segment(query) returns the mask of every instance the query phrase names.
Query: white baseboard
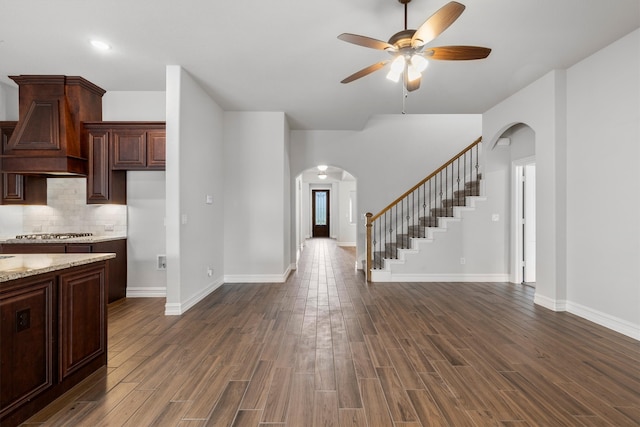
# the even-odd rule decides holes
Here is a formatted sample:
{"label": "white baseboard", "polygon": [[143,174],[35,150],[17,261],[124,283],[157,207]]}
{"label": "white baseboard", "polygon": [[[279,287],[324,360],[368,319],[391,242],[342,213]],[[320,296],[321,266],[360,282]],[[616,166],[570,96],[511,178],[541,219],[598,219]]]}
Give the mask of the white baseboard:
{"label": "white baseboard", "polygon": [[571,302],[567,303],[566,311],[580,317],[602,326],[637,340],[640,340],[640,324],[636,324],[579,304]]}
{"label": "white baseboard", "polygon": [[283,274],[270,274],[248,275],[224,275],[224,283],[284,283],[287,279],[289,275],[292,271],[296,269],[296,264],[290,264],[287,269]]}
{"label": "white baseboard", "polygon": [[133,287],[127,286],[126,291],[126,298],[135,298],[158,297],[166,297],[166,287]]}
{"label": "white baseboard", "polygon": [[350,247],[354,247],[356,246],[356,242],[336,242],[337,246]]}
{"label": "white baseboard", "polygon": [[186,301],[182,303],[165,303],[165,315],[181,315],[183,314],[211,293],[223,285],[224,282],[221,280],[212,283],[204,289],[193,296]]}
{"label": "white baseboard", "polygon": [[389,273],[382,270],[378,272],[373,270],[372,274],[372,281],[375,282],[508,282],[509,276],[508,274],[405,274]]}
{"label": "white baseboard", "polygon": [[627,336],[640,341],[640,324],[636,324],[585,306],[574,302],[563,300],[554,300],[548,297],[536,294],[534,300],[535,303],[556,312],[561,312],[565,311],[589,321]]}
{"label": "white baseboard", "polygon": [[536,292],[534,298],[534,303],[541,306],[556,312],[566,311],[566,307],[567,303],[566,300],[555,300],[551,298],[541,295]]}

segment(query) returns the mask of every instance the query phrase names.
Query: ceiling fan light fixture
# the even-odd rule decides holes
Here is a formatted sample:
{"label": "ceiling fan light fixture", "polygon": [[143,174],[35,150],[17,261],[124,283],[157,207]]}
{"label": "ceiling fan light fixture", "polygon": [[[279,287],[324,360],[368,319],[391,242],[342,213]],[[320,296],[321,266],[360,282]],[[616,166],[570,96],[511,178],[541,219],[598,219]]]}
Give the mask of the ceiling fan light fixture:
{"label": "ceiling fan light fixture", "polygon": [[410,62],[414,69],[420,73],[422,72],[428,67],[429,63],[427,59],[423,56],[418,54],[414,54],[411,58]]}
{"label": "ceiling fan light fixture", "polygon": [[396,73],[401,73],[403,72],[405,67],[406,61],[405,57],[402,55],[398,55],[392,62],[390,67],[392,72],[393,71]]}
{"label": "ceiling fan light fixture", "polygon": [[319,171],[324,172],[328,169],[328,166],[326,165],[318,165],[317,168]]}
{"label": "ceiling fan light fixture", "polygon": [[397,83],[399,81],[403,71],[397,72],[393,70],[390,70],[386,76],[387,79]]}
{"label": "ceiling fan light fixture", "polygon": [[421,73],[411,64],[410,64],[407,69],[407,78],[409,82],[413,82],[421,77]]}

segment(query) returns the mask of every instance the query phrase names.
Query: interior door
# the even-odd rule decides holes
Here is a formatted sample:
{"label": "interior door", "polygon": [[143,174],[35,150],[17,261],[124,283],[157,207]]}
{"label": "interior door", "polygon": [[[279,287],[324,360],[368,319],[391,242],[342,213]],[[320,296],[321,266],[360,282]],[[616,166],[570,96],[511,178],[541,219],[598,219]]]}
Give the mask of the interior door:
{"label": "interior door", "polygon": [[329,227],[330,229],[329,200],[329,190],[312,190],[312,237],[330,237]]}

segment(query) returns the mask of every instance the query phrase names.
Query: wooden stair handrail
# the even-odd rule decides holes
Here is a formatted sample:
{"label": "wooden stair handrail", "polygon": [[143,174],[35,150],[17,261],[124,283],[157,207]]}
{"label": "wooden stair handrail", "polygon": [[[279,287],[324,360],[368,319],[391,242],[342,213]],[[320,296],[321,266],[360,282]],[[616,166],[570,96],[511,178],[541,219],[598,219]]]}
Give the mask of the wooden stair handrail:
{"label": "wooden stair handrail", "polygon": [[480,143],[482,140],[482,136],[475,140],[475,141],[452,158],[432,173],[395,200],[377,214],[373,215],[371,218],[371,223],[377,219],[390,209],[397,204],[414,191],[436,175],[447,167],[464,154]]}
{"label": "wooden stair handrail", "polygon": [[476,139],[476,140],[453,157],[451,159],[403,194],[385,208],[375,215],[369,212],[365,213],[366,221],[366,279],[369,283],[371,281],[372,253],[371,245],[372,241],[371,231],[373,222],[395,206],[417,189],[435,176],[477,145],[482,141],[482,136]]}

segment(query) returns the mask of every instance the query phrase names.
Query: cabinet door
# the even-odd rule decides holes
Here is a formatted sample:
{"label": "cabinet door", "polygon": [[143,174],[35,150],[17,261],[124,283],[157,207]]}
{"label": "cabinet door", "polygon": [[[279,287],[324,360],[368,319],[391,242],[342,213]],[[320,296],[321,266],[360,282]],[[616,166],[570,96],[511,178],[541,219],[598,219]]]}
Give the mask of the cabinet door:
{"label": "cabinet door", "polygon": [[166,133],[163,129],[162,131],[149,131],[147,135],[147,169],[155,169],[164,170],[166,161]]}
{"label": "cabinet door", "polygon": [[89,155],[87,183],[87,204],[126,204],[126,171],[112,171],[109,152],[111,133],[109,128],[101,126],[94,126],[90,127],[86,127],[83,136],[87,141],[89,151]]}
{"label": "cabinet door", "polygon": [[21,202],[25,200],[24,193],[24,176],[22,175],[10,173],[4,173],[3,178],[2,195],[3,203],[6,204],[13,202]]}
{"label": "cabinet door", "polygon": [[54,284],[53,275],[46,278],[41,277],[13,290],[4,291],[0,296],[0,340],[3,350],[0,354],[0,418],[32,399],[53,385],[53,354]]}
{"label": "cabinet door", "polygon": [[144,169],[146,166],[146,133],[144,129],[112,129],[112,147],[113,159],[112,168],[115,170],[127,170]]}
{"label": "cabinet door", "polygon": [[60,378],[64,379],[98,357],[106,357],[106,301],[105,297],[106,281],[106,271],[105,262],[100,262],[87,267],[60,274],[59,279],[60,304],[59,319],[59,344]]}
{"label": "cabinet door", "polygon": [[92,130],[87,133],[89,156],[89,162],[87,182],[87,199],[89,203],[105,203],[109,200],[110,192],[110,184],[109,180],[110,176],[109,153],[109,132],[106,130]]}
{"label": "cabinet door", "polygon": [[116,258],[109,260],[108,267],[108,283],[107,287],[108,297],[108,304],[120,299],[126,297],[127,279],[127,243],[126,239],[119,239],[117,240],[107,241],[94,243],[92,250],[95,253],[116,253]]}

